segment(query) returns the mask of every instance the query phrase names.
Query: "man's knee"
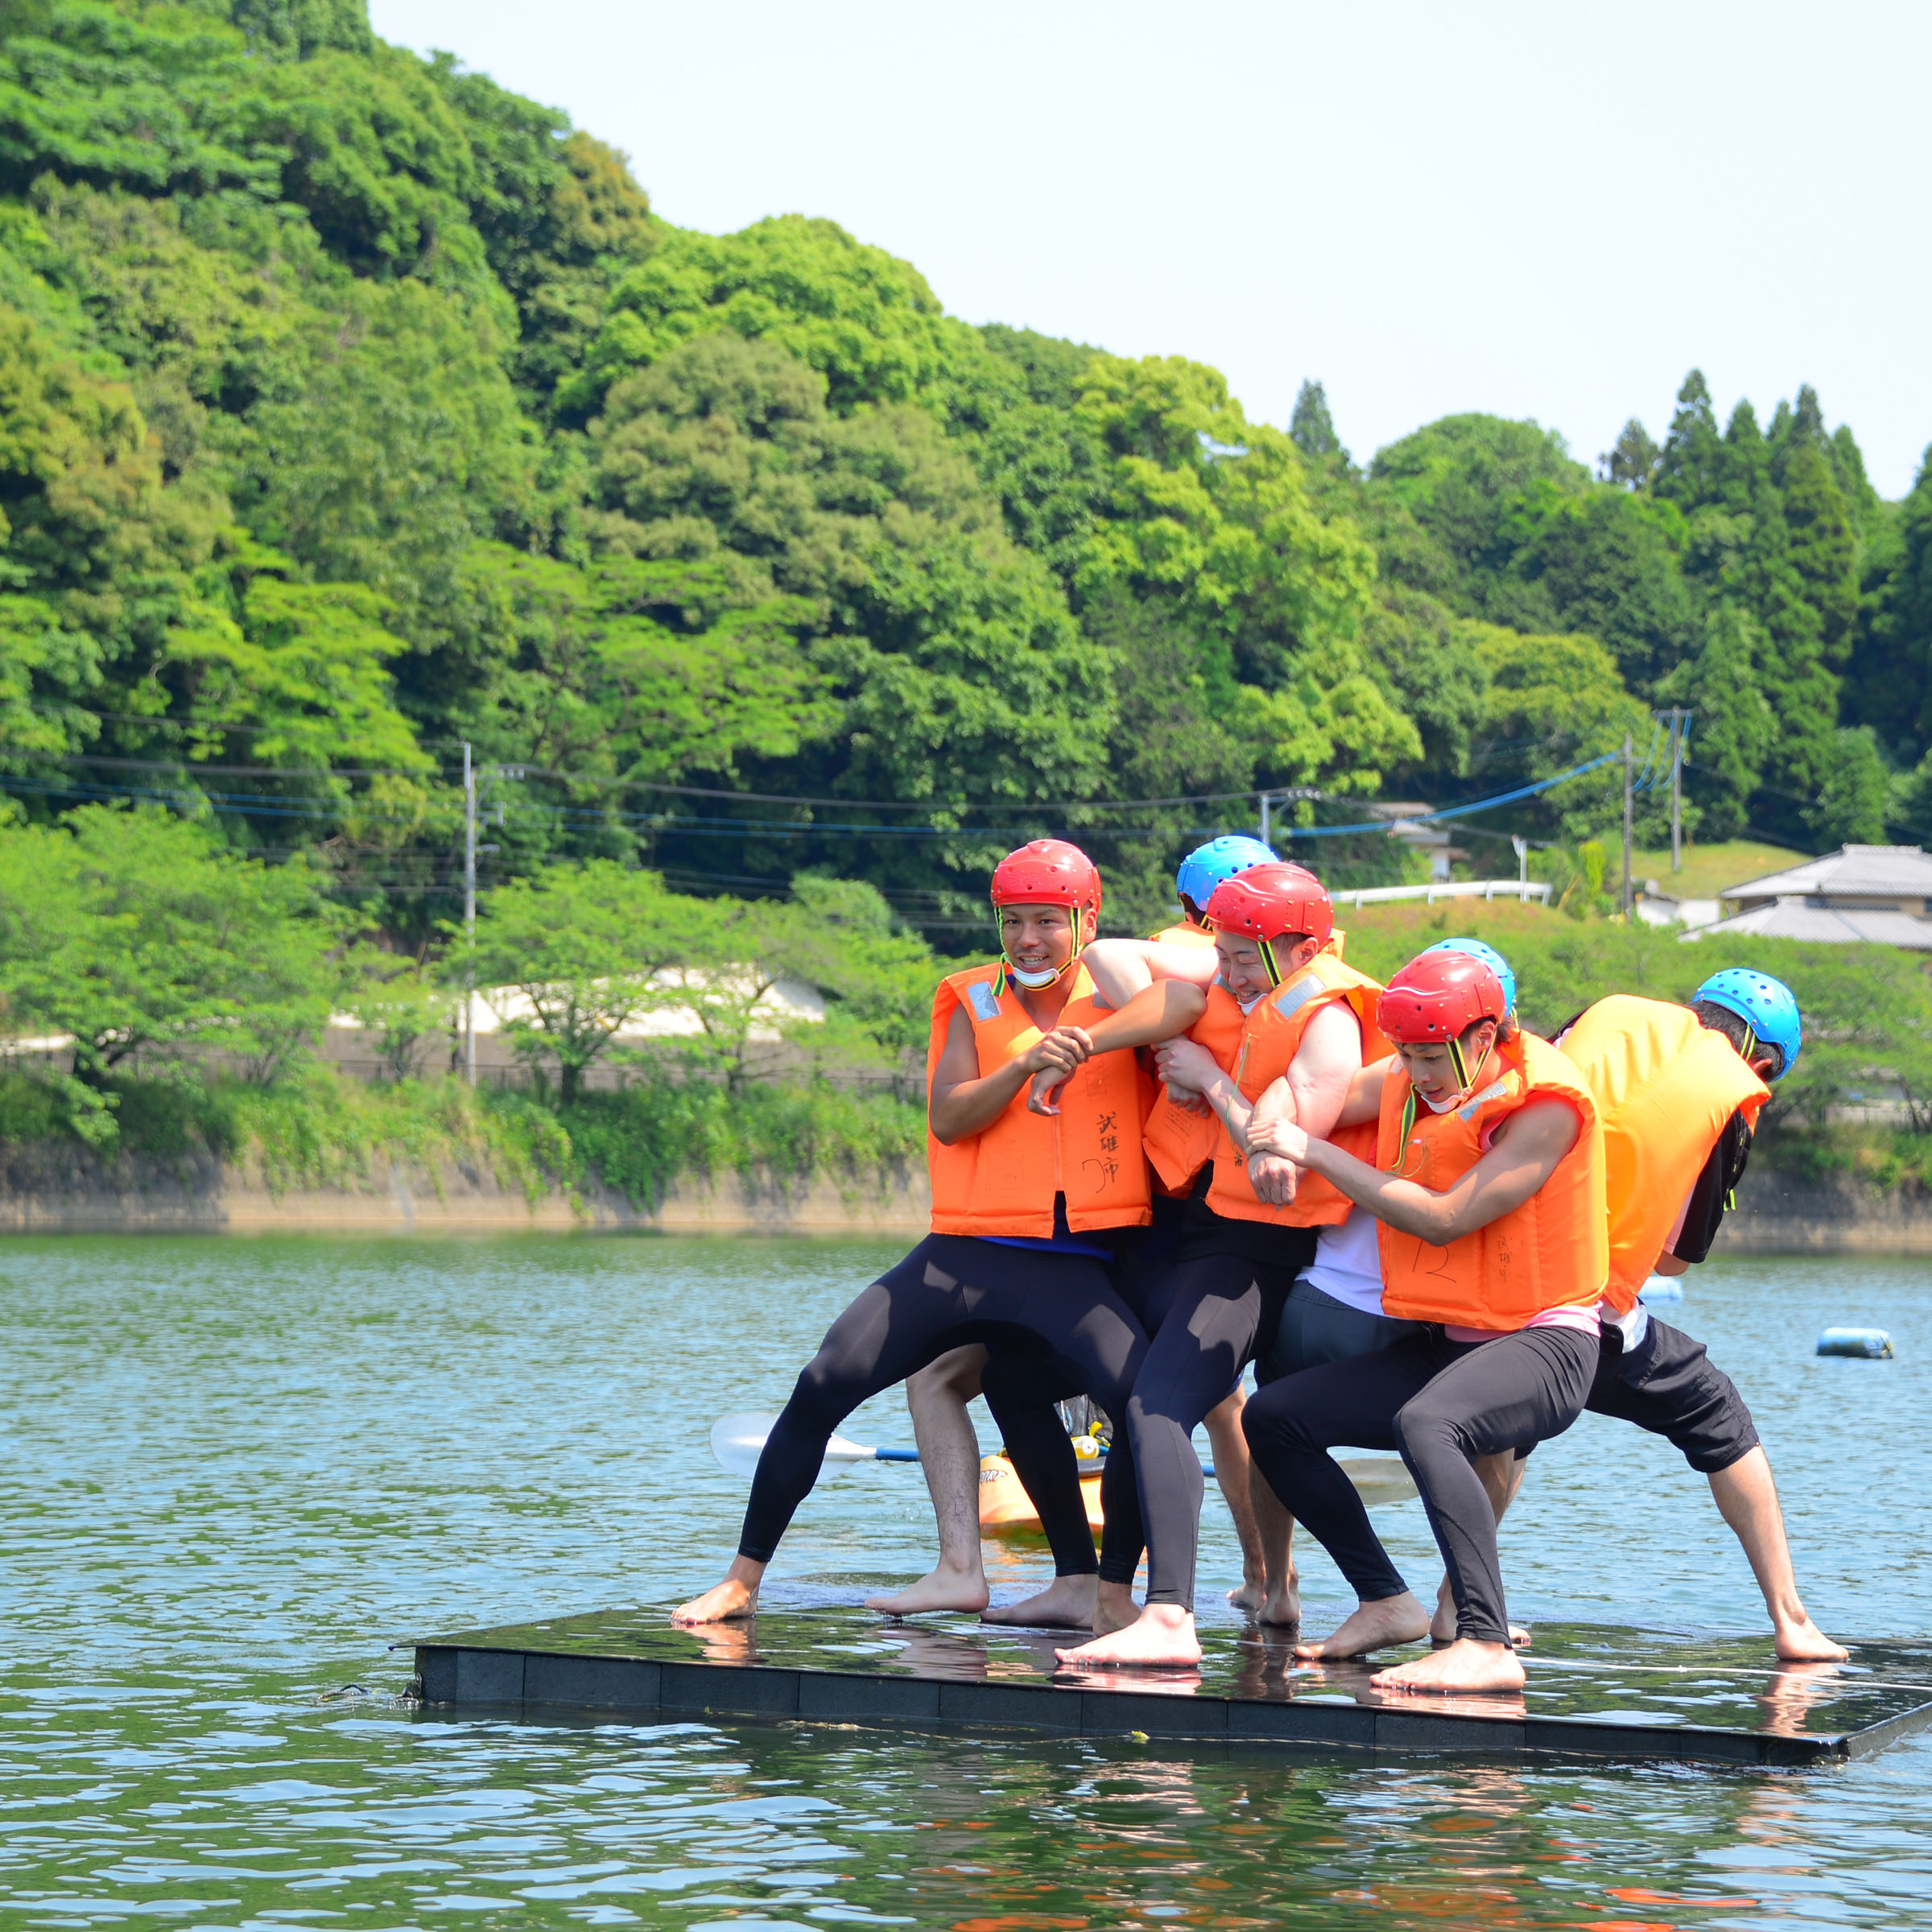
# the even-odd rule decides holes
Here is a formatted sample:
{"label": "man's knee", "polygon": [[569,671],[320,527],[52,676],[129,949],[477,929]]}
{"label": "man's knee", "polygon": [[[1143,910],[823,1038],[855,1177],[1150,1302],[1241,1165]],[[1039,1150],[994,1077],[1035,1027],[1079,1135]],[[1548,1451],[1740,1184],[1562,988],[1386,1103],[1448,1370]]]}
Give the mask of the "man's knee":
{"label": "man's knee", "polygon": [[795,1418],[832,1428],[863,1399],[852,1394],[847,1381],[822,1355],[808,1363],[797,1377],[788,1406]]}
{"label": "man's knee", "polygon": [[1278,1393],[1287,1385],[1278,1381],[1260,1393],[1243,1407],[1240,1418],[1241,1430],[1252,1453],[1274,1448],[1299,1453],[1326,1447],[1326,1444],[1316,1442],[1307,1425],[1305,1415],[1293,1402],[1280,1399]]}
{"label": "man's knee", "polygon": [[1169,1431],[1185,1440],[1191,1439],[1191,1422],[1185,1412],[1170,1402],[1158,1400],[1149,1401],[1137,1391],[1129,1396],[1124,1407],[1129,1427],[1136,1433],[1137,1439],[1145,1439],[1148,1430]]}
{"label": "man's knee", "polygon": [[980,1393],[988,1358],[985,1348],[976,1345],[952,1349],[907,1378],[906,1385],[909,1406],[927,1399],[952,1397],[968,1402]]}
{"label": "man's knee", "polygon": [[1468,1459],[1472,1455],[1464,1422],[1424,1391],[1403,1406],[1393,1419],[1392,1431],[1398,1452],[1407,1457],[1447,1450]]}

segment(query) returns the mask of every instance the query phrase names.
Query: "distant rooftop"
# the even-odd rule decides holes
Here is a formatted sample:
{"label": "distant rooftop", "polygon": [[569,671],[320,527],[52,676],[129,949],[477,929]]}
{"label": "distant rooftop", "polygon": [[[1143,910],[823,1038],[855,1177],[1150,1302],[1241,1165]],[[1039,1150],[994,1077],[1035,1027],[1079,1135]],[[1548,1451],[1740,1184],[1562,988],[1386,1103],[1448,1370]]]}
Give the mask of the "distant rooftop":
{"label": "distant rooftop", "polygon": [[1932,898],[1932,856],[1917,845],[1852,845],[1794,867],[1723,889],[1722,898],[1757,902],[1787,898],[1872,898],[1889,900]]}
{"label": "distant rooftop", "polygon": [[[1700,940],[1709,936],[1752,935],[1831,943],[1875,943],[1932,952],[1932,922],[1895,910],[1858,910],[1808,903],[1802,894],[1792,894],[1759,903],[1736,916],[1695,929],[1685,937]],[[1899,848],[1851,848],[1878,852]]]}

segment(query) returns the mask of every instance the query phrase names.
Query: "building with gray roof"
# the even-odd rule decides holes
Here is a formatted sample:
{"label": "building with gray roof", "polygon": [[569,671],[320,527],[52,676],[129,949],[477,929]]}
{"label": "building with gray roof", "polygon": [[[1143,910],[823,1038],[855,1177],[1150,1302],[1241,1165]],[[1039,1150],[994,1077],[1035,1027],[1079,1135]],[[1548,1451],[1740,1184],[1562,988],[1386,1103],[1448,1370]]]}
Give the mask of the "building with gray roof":
{"label": "building with gray roof", "polygon": [[1875,943],[1932,952],[1932,857],[1918,846],[1847,845],[1837,852],[1728,888],[1720,895],[1727,916],[1686,936],[1764,936],[1832,943]]}

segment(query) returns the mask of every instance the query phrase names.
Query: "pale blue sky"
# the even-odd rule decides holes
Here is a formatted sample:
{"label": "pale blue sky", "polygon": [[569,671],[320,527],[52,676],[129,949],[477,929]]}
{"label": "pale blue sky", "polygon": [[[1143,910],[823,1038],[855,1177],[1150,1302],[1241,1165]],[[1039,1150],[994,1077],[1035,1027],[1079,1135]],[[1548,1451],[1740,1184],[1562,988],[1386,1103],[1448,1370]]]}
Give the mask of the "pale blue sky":
{"label": "pale blue sky", "polygon": [[1702,365],[1722,411],[1748,394],[1761,415],[1810,380],[1832,423],[1851,422],[1881,492],[1904,493],[1932,436],[1932,273],[1924,130],[1932,76],[1932,5],[1861,0],[1593,4],[1208,3],[887,5],[873,0],[371,0],[378,32],[420,51],[441,47],[621,147],[667,220],[719,233],[790,210],[825,216],[919,266],[950,311],[1085,340],[1125,354],[1180,353],[1222,368],[1252,417],[1285,423],[1304,376],[1325,382],[1340,431],[1359,459],[1426,419],[1463,409],[1536,417],[1592,460],[1634,412],[1661,438],[1685,369]]}

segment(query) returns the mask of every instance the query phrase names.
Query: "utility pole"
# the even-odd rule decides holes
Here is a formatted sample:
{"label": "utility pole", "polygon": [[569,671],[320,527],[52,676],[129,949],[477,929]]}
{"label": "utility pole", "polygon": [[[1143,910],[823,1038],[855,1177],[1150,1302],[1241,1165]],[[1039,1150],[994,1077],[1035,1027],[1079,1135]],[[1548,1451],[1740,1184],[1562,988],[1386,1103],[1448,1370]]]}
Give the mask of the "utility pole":
{"label": "utility pole", "polygon": [[1263,844],[1269,844],[1269,822],[1270,795],[1265,790],[1259,794],[1259,839]]}
{"label": "utility pole", "polygon": [[474,1017],[475,979],[474,965],[474,941],[476,913],[477,786],[470,742],[463,741],[463,778],[464,812],[464,864],[465,1002],[464,1020],[464,1051],[466,1080],[473,1089],[477,1080]]}
{"label": "utility pole", "polygon": [[1511,842],[1519,863],[1519,897],[1526,900],[1528,840],[1525,837],[1512,835]]}
{"label": "utility pole", "polygon": [[1630,918],[1633,904],[1632,848],[1633,833],[1633,749],[1631,735],[1626,734],[1623,749],[1624,790],[1623,794],[1623,853],[1622,910],[1626,921]]}
{"label": "utility pole", "polygon": [[1674,706],[1661,715],[1670,720],[1672,748],[1671,787],[1672,867],[1674,873],[1681,871],[1681,775],[1690,721],[1695,712],[1689,708]]}

